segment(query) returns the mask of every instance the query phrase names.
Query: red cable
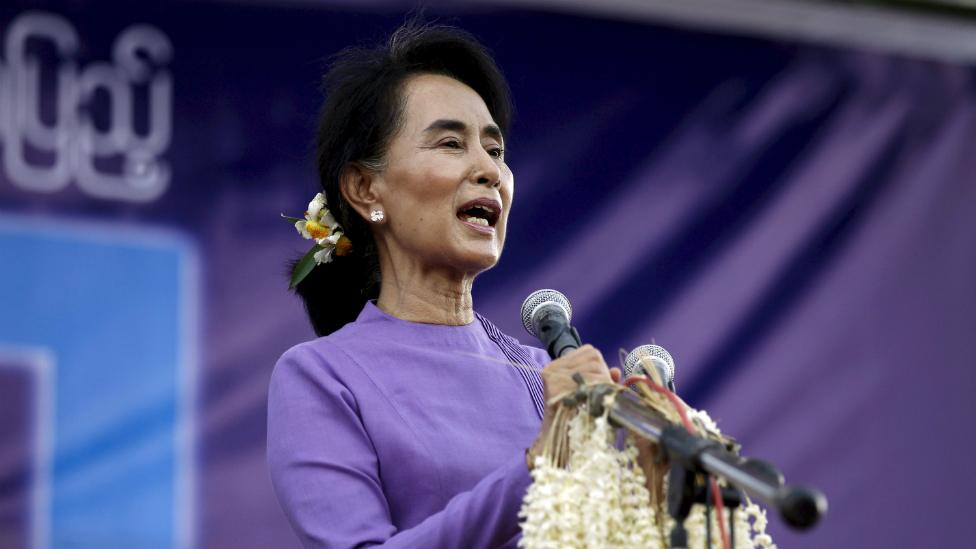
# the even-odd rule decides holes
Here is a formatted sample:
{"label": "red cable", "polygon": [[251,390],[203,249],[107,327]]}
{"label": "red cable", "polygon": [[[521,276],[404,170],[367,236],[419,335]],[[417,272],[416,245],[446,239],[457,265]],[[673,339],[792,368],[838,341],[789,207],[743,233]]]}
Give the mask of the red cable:
{"label": "red cable", "polygon": [[697,434],[693,424],[690,421],[682,404],[678,399],[676,395],[664,387],[656,383],[652,380],[643,376],[631,376],[624,381],[624,385],[628,387],[637,383],[642,383],[667,398],[672,404],[679,415],[686,429],[693,434]]}
{"label": "red cable", "polygon": [[[623,381],[625,386],[629,387],[634,384],[641,383],[658,393],[666,397],[678,413],[685,428],[694,435],[698,434],[696,430],[688,417],[684,406],[674,393],[650,379],[644,376],[632,376]],[[712,494],[715,505],[720,533],[724,549],[731,549],[731,543],[725,528],[724,505],[716,478],[710,478]]]}
{"label": "red cable", "polygon": [[718,518],[718,523],[723,545],[725,549],[730,549],[731,543],[725,527],[724,505],[718,483],[716,479],[713,476],[710,481],[713,499],[715,503],[715,507]]}

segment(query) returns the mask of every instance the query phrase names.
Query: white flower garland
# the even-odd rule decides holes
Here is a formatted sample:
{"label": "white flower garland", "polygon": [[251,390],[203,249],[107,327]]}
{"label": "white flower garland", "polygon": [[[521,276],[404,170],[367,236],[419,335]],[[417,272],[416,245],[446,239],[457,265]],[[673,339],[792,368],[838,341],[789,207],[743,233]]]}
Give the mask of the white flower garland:
{"label": "white flower garland", "polygon": [[[767,524],[766,512],[750,500],[742,509],[735,511],[735,544],[733,549],[754,549],[758,547],[764,549],[777,549],[770,536],[764,532]],[[689,548],[705,547],[706,536],[705,521],[705,507],[700,504],[695,504],[685,522],[685,527],[688,533],[688,544]],[[711,513],[712,548],[721,549],[722,545],[719,535],[718,518],[714,508],[709,513]],[[669,515],[666,521],[665,527],[668,532],[675,522]],[[730,524],[730,514],[727,509],[724,514],[726,526]]]}
{"label": "white flower garland", "polygon": [[[593,418],[581,404],[566,425],[564,434],[554,436],[542,455],[535,458],[531,474],[533,481],[526,494],[519,514],[523,534],[518,546],[527,549],[595,549],[640,548],[663,549],[667,547],[666,537],[675,521],[662,509],[655,509],[651,504],[645,476],[637,461],[638,451],[631,434],[627,438],[624,449],[618,450],[613,444],[615,433],[606,416]],[[746,506],[734,513],[736,538],[734,549],[777,549],[766,532],[766,512],[750,501]],[[704,548],[706,538],[704,505],[695,504],[685,524],[690,548]],[[721,549],[717,517],[712,508],[712,548]],[[718,432],[717,427],[703,411],[694,413],[711,430]],[[730,512],[725,511],[726,525],[730,524]],[[573,413],[564,407],[560,412]],[[557,415],[557,430],[560,423]]]}
{"label": "white flower garland", "polygon": [[585,411],[576,414],[569,424],[569,462],[566,468],[557,467],[546,455],[537,457],[532,471],[533,483],[526,494],[520,514],[523,536],[518,545],[527,549],[545,549],[663,547],[656,525],[656,514],[649,504],[650,495],[646,488],[644,475],[637,463],[637,449],[631,441],[622,452],[612,447],[613,430],[605,417],[593,418]]}

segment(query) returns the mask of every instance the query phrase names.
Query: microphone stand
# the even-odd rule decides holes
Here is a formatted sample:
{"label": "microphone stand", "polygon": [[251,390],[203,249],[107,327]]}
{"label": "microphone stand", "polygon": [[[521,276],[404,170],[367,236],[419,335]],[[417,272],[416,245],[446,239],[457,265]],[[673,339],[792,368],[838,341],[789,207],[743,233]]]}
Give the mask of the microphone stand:
{"label": "microphone stand", "polygon": [[[665,451],[671,465],[667,498],[669,514],[675,519],[676,525],[671,534],[671,548],[687,547],[687,537],[683,524],[696,500],[708,492],[696,490],[699,475],[712,475],[726,480],[728,484],[778,510],[786,523],[794,529],[803,530],[813,527],[826,511],[828,502],[822,492],[810,487],[784,485],[781,474],[772,466],[764,462],[742,458],[725,449],[721,444],[695,435],[663,418],[631,391],[618,391],[614,385],[588,385],[578,373],[573,376],[578,385],[577,393],[566,398],[576,402],[587,402],[590,414],[597,418],[607,412],[612,423],[659,444]],[[738,493],[730,491],[722,496],[732,509],[740,503]],[[608,410],[603,406],[607,395],[614,395]]]}

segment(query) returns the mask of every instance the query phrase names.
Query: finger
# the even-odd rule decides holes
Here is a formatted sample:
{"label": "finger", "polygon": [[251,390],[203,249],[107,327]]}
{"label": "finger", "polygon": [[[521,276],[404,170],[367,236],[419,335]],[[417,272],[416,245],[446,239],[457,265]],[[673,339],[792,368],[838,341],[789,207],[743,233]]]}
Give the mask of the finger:
{"label": "finger", "polygon": [[619,368],[614,367],[610,369],[610,376],[614,383],[619,383],[621,378],[621,372]]}
{"label": "finger", "polygon": [[602,358],[601,352],[591,345],[589,343],[578,348],[566,356],[568,358],[585,361],[593,360],[594,356],[599,356]]}

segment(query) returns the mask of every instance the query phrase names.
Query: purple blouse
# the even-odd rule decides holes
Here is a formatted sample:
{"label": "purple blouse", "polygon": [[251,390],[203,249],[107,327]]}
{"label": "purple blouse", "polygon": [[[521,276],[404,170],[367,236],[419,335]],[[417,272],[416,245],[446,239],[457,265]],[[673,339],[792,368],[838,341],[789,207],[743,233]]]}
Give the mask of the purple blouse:
{"label": "purple blouse", "polygon": [[[268,401],[268,462],[276,494],[292,525],[307,548],[346,548],[382,544],[389,547],[474,548],[514,547],[520,535],[517,514],[530,481],[523,455],[539,431],[543,406],[543,386],[537,370],[550,360],[542,349],[523,346],[482,317],[465,326],[425,324],[396,319],[369,302],[356,320],[331,335],[294,346],[279,359],[271,378]],[[510,361],[529,368],[512,367]]]}

